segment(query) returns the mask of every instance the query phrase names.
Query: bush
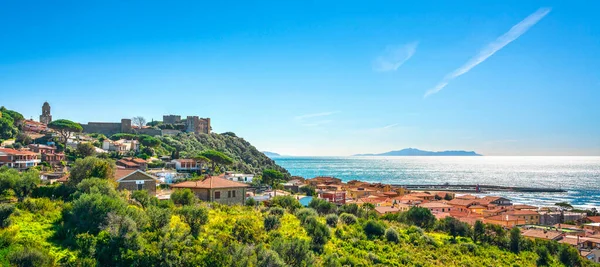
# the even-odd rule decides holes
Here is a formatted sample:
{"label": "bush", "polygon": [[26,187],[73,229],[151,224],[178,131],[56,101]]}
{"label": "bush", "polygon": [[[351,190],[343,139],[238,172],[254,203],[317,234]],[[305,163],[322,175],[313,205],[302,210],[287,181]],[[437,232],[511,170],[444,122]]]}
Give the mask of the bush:
{"label": "bush", "polygon": [[403,213],[402,220],[405,223],[417,226],[421,228],[428,229],[433,228],[435,221],[435,217],[428,208],[415,207],[411,207],[407,212]]}
{"label": "bush", "polygon": [[308,218],[310,217],[314,217],[318,216],[317,212],[313,209],[309,208],[304,208],[300,209],[295,213],[296,217],[300,220],[301,224],[305,224]]}
{"label": "bush", "polygon": [[46,198],[26,198],[23,202],[19,204],[19,207],[25,210],[27,210],[33,213],[37,213],[44,214],[47,212],[50,212],[56,209],[54,204],[50,199]]}
{"label": "bush", "polygon": [[49,254],[33,248],[24,247],[20,249],[15,250],[10,253],[7,258],[12,265],[20,267],[25,267],[34,266],[39,267],[48,266],[52,266],[54,261],[53,259]]}
{"label": "bush", "polygon": [[382,236],[385,232],[385,227],[381,222],[373,220],[369,220],[365,225],[363,229],[364,229],[366,235],[370,238],[376,238]]}
{"label": "bush", "polygon": [[359,206],[355,203],[350,203],[352,204],[345,204],[339,207],[338,210],[339,213],[346,213],[351,214],[355,216],[359,216],[360,210]]}
{"label": "bush", "polygon": [[395,243],[399,242],[399,236],[398,232],[394,229],[390,227],[385,232],[385,237],[387,241]]}
{"label": "bush", "polygon": [[269,214],[281,217],[282,216],[284,215],[285,211],[283,208],[277,207],[273,207],[269,209]]}
{"label": "bush", "polygon": [[336,205],[324,199],[314,198],[313,198],[309,204],[308,206],[311,208],[315,209],[319,214],[326,214],[335,213],[336,209]]}
{"label": "bush", "polygon": [[326,216],[326,223],[331,227],[336,227],[338,220],[338,216],[334,214],[330,214]]}
{"label": "bush", "polygon": [[253,207],[257,205],[257,201],[254,198],[250,197],[251,198],[247,198],[245,204],[246,206]]}
{"label": "bush", "polygon": [[320,222],[313,216],[309,216],[306,220],[305,225],[305,229],[307,233],[311,238],[311,245],[313,250],[320,253],[323,251],[324,246],[328,241],[331,235],[329,228],[324,224]]}
{"label": "bush", "polygon": [[186,189],[175,189],[173,193],[172,192],[171,197],[170,197],[174,204],[183,205],[191,205],[195,203],[196,199],[196,198],[192,190],[188,188],[184,188]]}
{"label": "bush", "polygon": [[355,224],[357,221],[357,217],[352,214],[344,213],[342,213],[339,217],[339,218],[343,223],[348,225]]}
{"label": "bush", "polygon": [[185,206],[179,210],[179,214],[183,217],[183,219],[190,227],[193,236],[197,237],[200,231],[201,226],[207,223],[208,219],[208,211],[204,208],[198,205],[189,205]]}
{"label": "bush", "polygon": [[297,209],[302,207],[298,200],[295,197],[291,196],[276,196],[271,199],[271,206],[279,207],[290,210],[290,212],[294,212]]}
{"label": "bush", "polygon": [[132,192],[131,197],[133,199],[142,205],[143,208],[147,208],[150,205],[152,198],[146,190],[136,190]]}
{"label": "bush", "polygon": [[244,217],[237,220],[234,225],[232,230],[233,236],[235,236],[238,241],[243,243],[250,244],[258,243],[260,235],[263,234],[259,226],[255,224],[251,218]]}
{"label": "bush", "polygon": [[0,204],[0,228],[5,228],[9,226],[11,222],[10,217],[10,215],[14,212],[15,208],[14,205],[10,204]]}
{"label": "bush", "polygon": [[274,215],[267,215],[264,219],[264,227],[266,231],[269,231],[277,229],[280,227],[280,222],[279,217],[278,217]]}
{"label": "bush", "polygon": [[307,240],[301,239],[297,237],[293,237],[289,238],[278,238],[271,242],[273,250],[277,252],[288,266],[313,266],[315,260],[313,252],[310,249],[310,242]]}
{"label": "bush", "polygon": [[305,193],[306,196],[317,196],[315,188],[311,186],[302,186],[304,187],[300,187],[299,190],[300,192]]}

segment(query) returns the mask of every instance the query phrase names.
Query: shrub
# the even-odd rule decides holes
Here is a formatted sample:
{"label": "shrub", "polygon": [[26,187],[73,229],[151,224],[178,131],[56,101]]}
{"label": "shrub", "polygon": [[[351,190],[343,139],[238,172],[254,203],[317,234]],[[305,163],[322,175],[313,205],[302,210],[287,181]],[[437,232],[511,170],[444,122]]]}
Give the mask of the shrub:
{"label": "shrub", "polygon": [[267,215],[264,219],[264,227],[266,231],[269,231],[274,230],[279,228],[280,224],[279,217],[278,217],[274,215]]}
{"label": "shrub", "polygon": [[331,227],[336,227],[337,225],[338,220],[338,216],[335,214],[330,214],[326,216],[326,223]]}
{"label": "shrub", "polygon": [[315,260],[313,252],[310,249],[310,243],[308,240],[302,239],[295,237],[288,238],[278,238],[271,242],[272,249],[278,253],[287,265],[292,266],[313,266]]}
{"label": "shrub", "polygon": [[353,203],[349,204],[345,204],[339,207],[338,211],[341,215],[341,213],[346,213],[351,214],[355,216],[359,216],[359,211],[360,211],[359,207],[356,203]]}
{"label": "shrub", "polygon": [[403,214],[402,218],[405,223],[417,226],[421,228],[429,229],[434,226],[435,221],[435,217],[428,208],[413,207]]}
{"label": "shrub", "polygon": [[323,247],[328,241],[331,235],[329,228],[324,224],[320,222],[314,216],[310,216],[306,219],[305,228],[308,235],[311,236],[311,245],[313,250],[319,253],[323,251]]}
{"label": "shrub", "polygon": [[52,266],[54,260],[49,254],[33,248],[24,247],[16,250],[11,251],[7,258],[12,265],[20,267],[38,266],[42,267],[43,266]]}
{"label": "shrub", "polygon": [[260,246],[257,252],[257,266],[281,267],[286,266],[285,262],[281,259],[278,253],[272,250],[265,248],[262,246]]}
{"label": "shrub", "polygon": [[150,204],[152,199],[151,197],[146,190],[136,190],[132,192],[131,197],[131,198],[135,200],[142,205],[143,208],[147,208]]}
{"label": "shrub", "polygon": [[364,229],[366,235],[370,238],[376,238],[382,236],[385,232],[385,226],[380,222],[373,220],[369,220],[365,225],[363,229]]}
{"label": "shrub", "polygon": [[188,188],[184,188],[186,189],[178,189],[174,190],[170,197],[174,204],[183,205],[190,205],[195,203],[196,199],[196,198],[192,190]]}
{"label": "shrub", "polygon": [[302,208],[297,211],[295,215],[299,219],[302,224],[305,224],[308,218],[310,217],[314,217],[318,216],[317,212],[314,209],[310,208]]}
{"label": "shrub", "polygon": [[262,232],[259,226],[255,224],[251,218],[244,217],[237,220],[234,225],[232,230],[233,234],[239,242],[250,244],[257,242]]}
{"label": "shrub", "polygon": [[184,220],[190,227],[192,235],[196,236],[199,234],[201,226],[207,223],[208,219],[208,211],[204,208],[200,206],[196,205],[192,206],[188,205],[183,207],[179,212],[182,216]]}
{"label": "shrub", "polygon": [[357,217],[352,214],[344,213],[342,213],[339,217],[339,218],[343,223],[348,225],[353,224],[355,224],[357,221]]}
{"label": "shrub", "polygon": [[336,205],[324,199],[314,198],[313,198],[309,204],[308,206],[311,208],[315,209],[319,214],[326,214],[335,213],[336,209]]}
{"label": "shrub", "polygon": [[269,209],[269,214],[277,216],[283,216],[285,212],[286,211],[282,208],[278,207],[273,207]]}
{"label": "shrub", "polygon": [[394,229],[390,227],[385,232],[385,237],[387,241],[396,243],[399,242],[399,236],[398,232]]}
{"label": "shrub", "polygon": [[55,206],[53,202],[49,199],[47,198],[26,198],[23,202],[19,204],[19,207],[23,209],[27,210],[33,213],[37,213],[44,214],[47,212],[55,210]]}
{"label": "shrub", "polygon": [[250,197],[251,198],[247,198],[245,204],[246,206],[253,207],[257,205],[257,201],[254,198]]}
{"label": "shrub", "polygon": [[296,198],[292,196],[276,196],[271,199],[271,205],[274,206],[279,207],[290,210],[292,212],[293,212],[297,209],[302,207],[302,206]]}
{"label": "shrub", "polygon": [[0,204],[0,228],[5,228],[9,226],[11,222],[10,217],[10,215],[14,212],[15,208],[14,205],[10,204]]}

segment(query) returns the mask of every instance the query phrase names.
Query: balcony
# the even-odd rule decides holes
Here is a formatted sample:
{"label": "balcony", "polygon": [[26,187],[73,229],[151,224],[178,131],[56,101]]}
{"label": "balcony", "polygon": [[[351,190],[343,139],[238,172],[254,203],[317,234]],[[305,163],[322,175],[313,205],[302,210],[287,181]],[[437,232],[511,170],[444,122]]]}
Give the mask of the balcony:
{"label": "balcony", "polygon": [[35,163],[39,163],[42,161],[38,159],[32,159],[30,160],[18,160],[14,161],[14,163],[19,164],[26,164]]}

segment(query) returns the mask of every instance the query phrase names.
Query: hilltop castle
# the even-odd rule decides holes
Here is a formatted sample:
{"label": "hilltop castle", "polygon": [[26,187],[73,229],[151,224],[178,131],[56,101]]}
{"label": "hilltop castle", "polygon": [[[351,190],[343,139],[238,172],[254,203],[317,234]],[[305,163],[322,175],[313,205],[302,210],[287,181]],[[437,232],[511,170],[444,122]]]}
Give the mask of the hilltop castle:
{"label": "hilltop castle", "polygon": [[184,122],[179,115],[163,115],[163,124],[177,124],[184,123],[185,126],[183,130],[164,130],[153,128],[136,128],[132,127],[132,119],[122,119],[121,122],[88,122],[88,124],[81,124],[85,133],[100,133],[109,136],[118,133],[137,133],[150,135],[154,136],[159,135],[174,135],[183,132],[188,132],[210,134],[212,129],[210,118],[199,118],[199,116],[187,116]]}

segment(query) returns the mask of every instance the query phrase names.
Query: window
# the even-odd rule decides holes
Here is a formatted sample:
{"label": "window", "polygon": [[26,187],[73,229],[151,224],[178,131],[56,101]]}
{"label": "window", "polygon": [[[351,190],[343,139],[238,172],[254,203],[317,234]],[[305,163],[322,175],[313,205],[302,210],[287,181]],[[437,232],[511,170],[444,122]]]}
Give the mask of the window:
{"label": "window", "polygon": [[216,199],[220,199],[220,193],[221,192],[217,191],[215,192],[214,193],[214,198]]}
{"label": "window", "polygon": [[231,198],[231,194],[232,195],[231,191],[228,191],[228,198]]}
{"label": "window", "polygon": [[235,198],[236,196],[236,191],[232,191],[232,197]]}
{"label": "window", "polygon": [[142,190],[143,188],[143,184],[137,184],[137,190]]}

